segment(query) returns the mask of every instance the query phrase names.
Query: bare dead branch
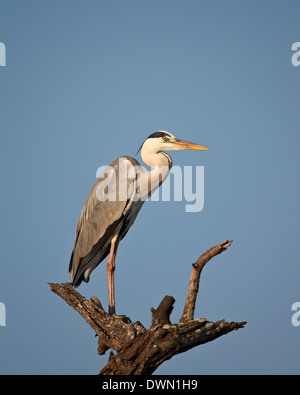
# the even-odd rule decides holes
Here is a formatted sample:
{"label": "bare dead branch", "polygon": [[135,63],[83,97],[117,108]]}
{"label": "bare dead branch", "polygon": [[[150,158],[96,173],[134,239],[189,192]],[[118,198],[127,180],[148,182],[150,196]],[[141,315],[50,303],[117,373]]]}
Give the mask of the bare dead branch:
{"label": "bare dead branch", "polygon": [[112,316],[106,313],[98,304],[101,306],[101,302],[95,303],[95,297],[93,302],[88,300],[72,287],[69,283],[59,284],[49,283],[51,291],[62,297],[70,306],[77,311],[94,330],[99,338],[99,342],[98,353],[101,355],[105,353],[109,348],[118,351],[139,332],[134,323],[128,323],[127,317],[123,316]]}
{"label": "bare dead branch", "polygon": [[171,325],[170,318],[175,300],[172,296],[165,296],[157,309],[151,308],[152,314],[151,328],[147,329],[138,321],[132,323],[128,317],[122,316],[110,315],[105,312],[99,300],[95,296],[88,300],[77,291],[68,283],[60,284],[50,283],[50,289],[62,298],[74,309],[78,312],[93,329],[98,337],[98,352],[101,356],[109,349],[115,350],[117,354],[111,353],[107,364],[99,374],[104,375],[139,375],[152,374],[159,365],[176,354],[184,352],[194,347],[213,340],[234,330],[243,328],[246,322],[233,322],[229,323],[224,320],[213,323],[204,318],[193,319],[196,297],[198,292],[200,273],[206,263],[214,256],[221,253],[230,245],[232,241],[227,241],[210,249],[197,260],[193,265],[189,289],[183,314],[179,323]]}
{"label": "bare dead branch", "polygon": [[151,310],[152,314],[152,318],[151,329],[159,325],[170,324],[171,324],[170,319],[170,315],[173,309],[173,304],[175,303],[175,299],[171,296],[165,296],[164,298],[156,310],[152,307]]}
{"label": "bare dead branch", "polygon": [[221,253],[227,249],[231,244],[233,240],[228,240],[215,246],[211,248],[201,255],[193,265],[190,281],[188,293],[187,295],[183,313],[180,322],[185,322],[193,320],[196,301],[197,295],[198,295],[200,276],[203,268],[208,261],[217,255]]}
{"label": "bare dead branch", "polygon": [[197,319],[189,322],[170,325],[165,325],[146,332],[143,336],[135,338],[129,343],[116,355],[111,352],[108,364],[101,370],[100,375],[150,375],[166,360],[177,354],[184,352],[194,347],[211,341],[225,334],[243,327],[247,323],[243,322],[234,322],[228,323],[223,320],[215,323],[207,321],[206,319]]}

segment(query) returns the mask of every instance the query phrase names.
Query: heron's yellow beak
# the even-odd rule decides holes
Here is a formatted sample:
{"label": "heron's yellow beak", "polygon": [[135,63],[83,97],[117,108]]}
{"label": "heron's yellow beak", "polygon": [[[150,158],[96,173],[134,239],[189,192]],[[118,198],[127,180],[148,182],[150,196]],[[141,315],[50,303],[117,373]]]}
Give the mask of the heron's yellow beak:
{"label": "heron's yellow beak", "polygon": [[193,143],[186,141],[175,138],[173,143],[174,145],[177,149],[186,150],[209,150],[209,148],[204,146]]}

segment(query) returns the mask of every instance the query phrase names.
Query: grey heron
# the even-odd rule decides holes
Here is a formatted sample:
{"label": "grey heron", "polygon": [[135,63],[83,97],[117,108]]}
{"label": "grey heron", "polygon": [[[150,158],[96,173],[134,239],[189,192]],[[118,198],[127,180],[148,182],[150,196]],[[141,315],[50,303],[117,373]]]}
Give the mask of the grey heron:
{"label": "grey heron", "polygon": [[[82,281],[88,282],[91,273],[108,255],[107,268],[109,314],[115,314],[114,276],[116,255],[119,243],[124,237],[134,222],[144,202],[162,183],[167,177],[172,166],[172,158],[164,151],[177,150],[209,150],[204,146],[178,139],[173,135],[165,131],[157,131],[149,136],[140,147],[142,161],[152,169],[148,171],[142,168],[137,160],[127,155],[116,159],[96,182],[89,195],[83,207],[77,226],[74,247],[69,264],[70,282],[75,287],[79,286]],[[114,193],[109,194],[109,190]]]}

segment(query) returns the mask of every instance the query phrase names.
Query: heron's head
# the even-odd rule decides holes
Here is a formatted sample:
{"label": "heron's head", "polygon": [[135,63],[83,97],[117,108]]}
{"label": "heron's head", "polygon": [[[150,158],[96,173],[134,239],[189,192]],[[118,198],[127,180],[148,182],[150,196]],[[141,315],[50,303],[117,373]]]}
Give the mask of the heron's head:
{"label": "heron's head", "polygon": [[173,135],[165,131],[160,130],[150,135],[145,141],[140,148],[141,150],[153,153],[158,153],[163,151],[178,150],[209,150],[209,148],[201,145],[182,140],[177,138]]}
{"label": "heron's head", "polygon": [[140,148],[139,151],[141,150],[141,155],[144,162],[150,166],[152,162],[151,157],[156,156],[155,154],[158,154],[162,152],[174,150],[208,150],[209,148],[201,145],[182,140],[177,138],[173,135],[165,131],[160,130],[150,135],[144,142]]}

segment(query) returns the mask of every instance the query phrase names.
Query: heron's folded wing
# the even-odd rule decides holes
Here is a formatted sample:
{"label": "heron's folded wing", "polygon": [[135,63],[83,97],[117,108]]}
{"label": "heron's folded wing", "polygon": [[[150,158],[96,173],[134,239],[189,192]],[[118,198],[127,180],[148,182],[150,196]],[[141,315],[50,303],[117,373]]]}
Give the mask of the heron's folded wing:
{"label": "heron's folded wing", "polygon": [[[132,184],[132,178],[128,178],[128,174],[133,174],[132,169],[135,165],[132,161],[133,158],[121,157],[116,160],[108,167],[97,181],[91,191],[82,210],[77,227],[75,244],[70,263],[71,278],[74,277],[78,270],[82,273],[87,267],[89,262],[103,249],[103,255],[106,253],[107,247],[118,227],[126,207],[130,201],[132,189],[128,187]],[[78,265],[83,265],[80,269]]]}

